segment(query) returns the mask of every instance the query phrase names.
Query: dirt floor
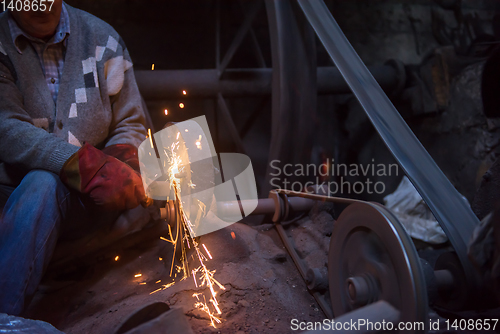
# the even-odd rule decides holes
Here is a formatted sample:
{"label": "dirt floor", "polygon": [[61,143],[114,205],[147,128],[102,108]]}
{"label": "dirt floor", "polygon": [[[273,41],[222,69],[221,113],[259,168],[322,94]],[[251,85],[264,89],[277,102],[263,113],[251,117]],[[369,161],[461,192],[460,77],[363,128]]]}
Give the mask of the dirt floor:
{"label": "dirt floor", "polygon": [[[161,302],[184,313],[187,321],[195,333],[291,333],[291,319],[307,322],[321,321],[326,317],[307,289],[292,260],[286,251],[273,224],[254,225],[261,221],[251,217],[243,223],[236,223],[226,228],[201,237],[200,244],[205,244],[214,259],[205,262],[209,270],[215,270],[214,278],[223,285],[225,290],[217,289],[221,312],[221,323],[212,328],[208,315],[195,307],[196,299],[193,294],[208,291],[203,287],[196,287],[192,277],[182,280],[178,277],[170,278],[171,259],[173,252],[172,245],[156,237],[132,245],[126,238],[96,253],[74,259],[63,267],[50,268],[24,317],[46,321],[65,333],[77,334],[90,333],[114,333],[137,311],[156,302]],[[295,249],[307,268],[317,268],[326,276],[329,243],[335,215],[332,206],[318,203],[309,213],[282,224]],[[447,333],[444,316],[450,319],[497,319],[500,309],[459,313],[442,312],[440,317],[433,309],[429,309],[429,318],[440,323],[440,329],[428,332],[438,334]],[[162,326],[160,330],[138,330],[133,334],[156,333],[170,333],[161,316],[156,319]],[[431,262],[424,249],[419,254]],[[176,282],[172,286],[162,289],[167,283]],[[429,249],[431,255],[436,252]]]}
{"label": "dirt floor", "polygon": [[[166,289],[150,293],[173,281],[169,276],[172,245],[157,238],[127,249],[108,251],[95,256],[93,262],[75,260],[74,269],[63,273],[48,272],[25,317],[47,321],[65,333],[114,333],[125,320],[138,309],[155,302],[166,302],[170,307],[182,309],[195,333],[289,333],[292,319],[303,321],[321,321],[325,317],[308,291],[294,264],[284,248],[272,224],[252,226],[241,223],[236,223],[226,228],[202,237],[200,242],[206,245],[214,259],[205,263],[210,270],[216,270],[214,276],[225,288],[218,297],[222,312],[222,322],[215,328],[210,326],[209,317],[194,306],[196,300],[192,295],[205,289],[196,287],[191,277],[182,281],[176,278],[176,283]],[[301,257],[316,267],[326,267],[329,234],[334,220],[327,210],[319,209],[287,227],[288,233],[292,236]]]}

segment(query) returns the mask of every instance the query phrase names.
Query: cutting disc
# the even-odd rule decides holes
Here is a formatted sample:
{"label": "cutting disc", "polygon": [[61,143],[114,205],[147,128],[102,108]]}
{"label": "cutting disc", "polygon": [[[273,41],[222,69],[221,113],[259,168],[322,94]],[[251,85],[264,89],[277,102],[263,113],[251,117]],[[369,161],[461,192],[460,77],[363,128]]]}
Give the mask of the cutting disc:
{"label": "cutting disc", "polygon": [[413,243],[398,220],[385,208],[380,205],[366,202],[352,204],[344,210],[334,225],[331,238],[328,263],[329,288],[333,311],[336,317],[379,300],[387,301],[401,312],[400,321],[411,322],[420,321],[427,325],[428,305],[426,285],[419,258]]}

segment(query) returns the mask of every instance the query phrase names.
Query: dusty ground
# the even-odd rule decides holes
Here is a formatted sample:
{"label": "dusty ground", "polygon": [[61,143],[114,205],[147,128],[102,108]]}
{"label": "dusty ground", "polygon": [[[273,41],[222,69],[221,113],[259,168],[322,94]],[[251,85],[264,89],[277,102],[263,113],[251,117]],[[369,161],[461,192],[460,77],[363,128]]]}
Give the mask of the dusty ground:
{"label": "dusty ground", "polygon": [[[206,263],[210,270],[216,270],[214,278],[224,285],[226,290],[221,292],[219,298],[222,310],[222,323],[215,328],[209,326],[209,318],[194,307],[195,300],[191,295],[201,290],[196,288],[192,279],[176,282],[173,286],[155,293],[149,293],[172,281],[169,275],[172,250],[170,244],[158,239],[143,243],[132,248],[100,254],[94,263],[75,266],[76,270],[63,274],[49,273],[34,299],[26,315],[31,318],[47,321],[66,333],[114,333],[121,323],[139,308],[158,301],[164,302],[172,307],[182,308],[195,332],[202,333],[290,333],[290,319],[298,319],[302,321],[322,321],[324,315],[306,288],[305,284],[284,248],[274,227],[270,224],[252,227],[239,222],[227,228],[202,237],[201,242],[205,244],[214,258]],[[295,242],[301,256],[314,265],[325,266],[328,235],[333,223],[332,217],[325,210],[302,219],[286,227]],[[119,261],[113,260],[118,255]],[[142,276],[134,277],[139,272]]]}
{"label": "dusty ground", "polygon": [[[274,226],[270,224],[253,226],[241,223],[236,223],[225,229],[203,236],[200,240],[210,251],[214,259],[206,262],[208,268],[216,271],[214,276],[225,288],[218,296],[222,312],[222,323],[212,328],[207,314],[195,308],[193,294],[205,291],[195,286],[192,277],[182,281],[177,278],[173,286],[151,294],[155,290],[172,281],[169,275],[172,245],[157,238],[126,248],[122,242],[89,257],[77,259],[68,264],[68,270],[49,270],[25,316],[29,318],[47,321],[63,332],[75,334],[92,333],[113,333],[136,311],[155,302],[163,302],[174,308],[181,308],[195,333],[291,333],[291,320],[308,321],[321,321],[325,316],[309,293],[293,262],[284,248]],[[312,211],[302,217],[283,224],[299,255],[308,267],[326,271],[329,241],[334,221],[332,207],[318,204]],[[452,319],[469,319],[498,318],[498,309],[487,312],[445,313],[440,315]],[[430,333],[447,333],[443,318],[430,309],[430,318],[441,323],[441,328]],[[145,331],[153,334],[157,331]]]}

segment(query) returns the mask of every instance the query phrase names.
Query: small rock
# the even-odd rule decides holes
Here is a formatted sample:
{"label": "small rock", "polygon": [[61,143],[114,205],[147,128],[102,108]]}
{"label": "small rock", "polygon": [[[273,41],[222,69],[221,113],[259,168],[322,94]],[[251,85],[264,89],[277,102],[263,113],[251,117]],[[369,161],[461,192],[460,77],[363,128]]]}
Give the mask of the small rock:
{"label": "small rock", "polygon": [[232,309],[236,308],[236,304],[230,301],[224,301],[224,307],[228,309]]}
{"label": "small rock", "polygon": [[248,307],[251,305],[245,300],[239,300],[238,303],[238,305],[240,305],[244,307]]}
{"label": "small rock", "polygon": [[198,319],[210,320],[210,318],[207,313],[199,309],[194,309],[188,312],[187,313],[188,316],[192,316]]}

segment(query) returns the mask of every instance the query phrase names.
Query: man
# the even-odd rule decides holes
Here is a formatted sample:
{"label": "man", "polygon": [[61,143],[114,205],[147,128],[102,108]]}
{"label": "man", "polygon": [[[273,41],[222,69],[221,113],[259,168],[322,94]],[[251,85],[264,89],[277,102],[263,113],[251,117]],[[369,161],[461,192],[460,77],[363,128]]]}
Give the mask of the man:
{"label": "man", "polygon": [[137,206],[146,199],[138,169],[136,148],[146,137],[144,122],[145,117],[127,49],[120,37],[112,27],[92,15],[66,5],[60,0],[55,0],[49,11],[50,3],[45,1],[46,11],[11,11],[0,14],[0,206],[3,210],[0,220],[0,313],[19,315],[35,292],[50,259],[59,236],[82,226],[87,229],[98,227],[107,222],[98,218],[105,216],[108,221],[117,217],[119,213]]}

